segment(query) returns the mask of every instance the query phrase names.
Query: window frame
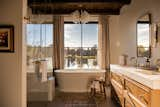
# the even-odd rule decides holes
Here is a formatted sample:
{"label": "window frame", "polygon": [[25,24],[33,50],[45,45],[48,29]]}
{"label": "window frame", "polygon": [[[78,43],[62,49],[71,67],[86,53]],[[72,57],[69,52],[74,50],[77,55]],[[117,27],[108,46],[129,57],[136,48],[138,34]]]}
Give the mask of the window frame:
{"label": "window frame", "polygon": [[[83,68],[83,63],[82,63],[82,59],[84,59],[82,58],[84,56],[82,55],[82,51],[80,52],[81,56],[80,55],[81,59],[80,59],[80,62],[81,64],[80,64],[80,67],[76,68],[75,69],[99,69],[99,67],[98,68]],[[82,31],[81,33],[81,47],[75,47],[75,48],[77,48],[77,49],[80,48],[80,49],[83,49],[83,48],[92,48],[92,47],[83,47],[83,43],[82,42],[83,41],[83,37],[84,35],[82,35],[82,33],[83,31],[82,30],[83,29],[83,27],[81,28],[81,31]],[[90,21],[91,22],[85,23],[85,24],[97,24],[98,25],[98,21]],[[76,23],[73,22],[67,21],[64,22],[64,26],[65,26],[65,24],[76,24]],[[64,65],[64,69],[74,69],[74,68],[65,67],[65,65]],[[97,54],[98,54],[98,45],[97,45]],[[64,50],[65,50],[65,48],[69,48],[64,46]],[[83,24],[83,23],[77,23],[77,24]],[[98,37],[98,34],[97,34],[97,37]],[[64,38],[65,38],[65,35],[64,35]],[[74,47],[71,47],[71,48],[74,48]],[[64,61],[65,61],[65,58],[64,58]],[[98,62],[97,62],[97,65],[98,65]],[[65,33],[65,31],[64,32]],[[97,39],[99,39],[97,38]],[[81,25],[80,25],[81,26]],[[65,41],[64,41],[65,42]],[[97,60],[98,61],[98,60]],[[64,63],[65,64],[65,63]]]}

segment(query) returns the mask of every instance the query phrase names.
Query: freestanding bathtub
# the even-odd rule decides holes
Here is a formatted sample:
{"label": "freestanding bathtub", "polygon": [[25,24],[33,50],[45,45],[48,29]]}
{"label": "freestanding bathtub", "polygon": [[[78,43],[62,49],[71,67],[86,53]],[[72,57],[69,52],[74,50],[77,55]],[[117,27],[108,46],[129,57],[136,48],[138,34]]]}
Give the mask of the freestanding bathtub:
{"label": "freestanding bathtub", "polygon": [[105,70],[99,70],[93,69],[95,70],[89,69],[80,69],[72,70],[74,69],[70,70],[72,69],[67,69],[63,70],[56,70],[55,73],[57,78],[59,90],[63,92],[87,92],[89,89],[88,88],[90,81],[96,78],[100,77],[104,77],[105,73]]}

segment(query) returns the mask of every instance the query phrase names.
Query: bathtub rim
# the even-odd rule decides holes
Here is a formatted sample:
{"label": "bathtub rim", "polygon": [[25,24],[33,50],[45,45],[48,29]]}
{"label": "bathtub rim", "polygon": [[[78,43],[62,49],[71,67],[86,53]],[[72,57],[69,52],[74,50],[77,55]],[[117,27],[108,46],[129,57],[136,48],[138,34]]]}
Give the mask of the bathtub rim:
{"label": "bathtub rim", "polygon": [[55,70],[55,73],[100,73],[105,72],[103,73],[108,72],[104,69],[58,69],[60,70]]}

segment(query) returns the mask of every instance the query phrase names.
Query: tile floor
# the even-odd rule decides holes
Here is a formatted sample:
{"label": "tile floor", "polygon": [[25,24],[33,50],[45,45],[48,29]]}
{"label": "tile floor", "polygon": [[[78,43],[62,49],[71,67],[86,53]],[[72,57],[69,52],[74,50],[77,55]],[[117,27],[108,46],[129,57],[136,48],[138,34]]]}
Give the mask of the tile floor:
{"label": "tile floor", "polygon": [[107,88],[106,91],[106,98],[103,97],[105,96],[99,95],[94,96],[96,97],[91,96],[87,93],[63,93],[57,92],[56,95],[55,99],[51,102],[44,102],[46,101],[42,102],[43,101],[37,102],[39,101],[33,102],[28,102],[28,103],[27,107],[118,107],[118,105],[117,105],[111,100],[110,93],[110,88]]}

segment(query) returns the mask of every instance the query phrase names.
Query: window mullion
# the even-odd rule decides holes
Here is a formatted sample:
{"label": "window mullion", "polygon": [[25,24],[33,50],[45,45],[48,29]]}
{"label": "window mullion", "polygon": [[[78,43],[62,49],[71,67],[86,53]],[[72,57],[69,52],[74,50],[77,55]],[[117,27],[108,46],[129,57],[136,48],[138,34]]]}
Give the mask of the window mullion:
{"label": "window mullion", "polygon": [[81,68],[82,68],[83,61],[82,63],[83,60],[82,57],[83,52],[82,54],[83,50],[82,46],[83,42],[83,33],[82,35],[83,31],[83,30],[82,26],[83,28],[82,24],[81,22]]}

